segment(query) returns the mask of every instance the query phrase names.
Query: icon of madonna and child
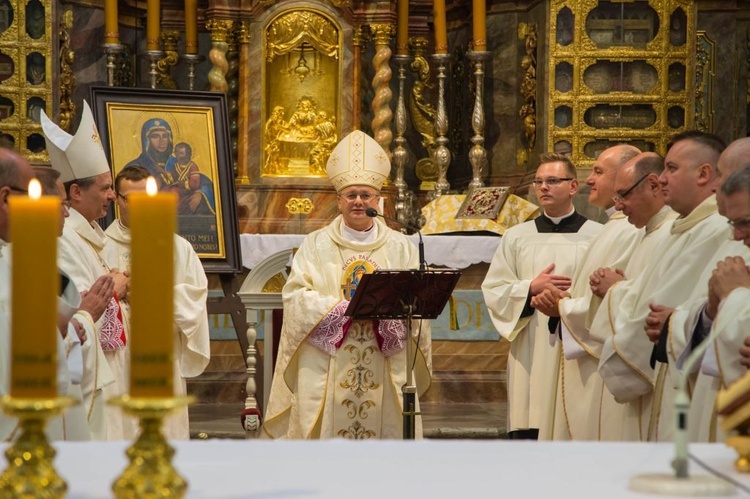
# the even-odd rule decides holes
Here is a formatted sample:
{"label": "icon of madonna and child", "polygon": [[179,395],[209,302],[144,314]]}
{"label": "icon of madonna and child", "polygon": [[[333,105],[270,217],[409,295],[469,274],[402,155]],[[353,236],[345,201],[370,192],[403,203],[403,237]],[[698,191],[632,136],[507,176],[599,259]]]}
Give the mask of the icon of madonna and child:
{"label": "icon of madonna and child", "polygon": [[179,233],[193,244],[194,248],[199,255],[219,252],[219,243],[217,235],[217,218],[216,199],[213,180],[201,171],[198,165],[193,159],[193,147],[187,142],[182,141],[175,144],[171,126],[165,119],[153,118],[146,121],[141,127],[141,154],[136,158],[128,162],[125,166],[140,166],[148,170],[157,181],[160,190],[176,192],[178,196],[178,213]]}

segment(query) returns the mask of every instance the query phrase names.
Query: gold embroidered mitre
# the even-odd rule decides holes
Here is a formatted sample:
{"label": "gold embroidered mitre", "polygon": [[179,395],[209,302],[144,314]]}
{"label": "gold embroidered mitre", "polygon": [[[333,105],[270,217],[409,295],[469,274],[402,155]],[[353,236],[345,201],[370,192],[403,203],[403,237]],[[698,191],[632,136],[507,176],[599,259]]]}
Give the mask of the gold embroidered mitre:
{"label": "gold embroidered mitre", "polygon": [[84,99],[82,116],[78,130],[75,135],[71,135],[52,122],[42,110],[41,115],[41,123],[52,167],[62,174],[60,178],[63,183],[73,180],[91,177],[110,172],[109,164],[103,149],[102,143],[90,108]]}
{"label": "gold embroidered mitre", "polygon": [[361,131],[355,130],[341,140],[331,153],[327,163],[327,175],[337,192],[350,185],[367,185],[379,190],[390,173],[390,164],[387,154],[375,140]]}

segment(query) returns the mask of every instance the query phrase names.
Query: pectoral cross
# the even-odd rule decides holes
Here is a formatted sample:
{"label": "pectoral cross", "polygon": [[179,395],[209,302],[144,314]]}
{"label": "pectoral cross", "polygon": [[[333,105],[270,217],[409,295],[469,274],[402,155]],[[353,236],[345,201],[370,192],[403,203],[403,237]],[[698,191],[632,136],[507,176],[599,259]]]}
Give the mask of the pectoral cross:
{"label": "pectoral cross", "polygon": [[341,286],[341,289],[345,297],[345,298],[350,299],[353,295],[354,291],[356,291],[356,285],[355,285],[350,281],[345,284]]}

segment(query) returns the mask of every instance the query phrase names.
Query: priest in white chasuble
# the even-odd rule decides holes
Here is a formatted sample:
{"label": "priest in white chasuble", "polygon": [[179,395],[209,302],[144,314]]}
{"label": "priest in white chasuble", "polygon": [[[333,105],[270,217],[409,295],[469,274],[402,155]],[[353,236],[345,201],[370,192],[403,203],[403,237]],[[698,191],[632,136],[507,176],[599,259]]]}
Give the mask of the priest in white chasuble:
{"label": "priest in white chasuble", "polygon": [[531,305],[550,317],[550,330],[556,329],[558,336],[562,341],[563,356],[559,373],[552,440],[598,440],[600,436],[599,421],[603,383],[597,371],[599,354],[601,346],[598,339],[590,331],[590,319],[600,303],[600,298],[592,293],[589,283],[590,275],[601,267],[624,269],[633,250],[643,236],[643,231],[630,224],[624,214],[615,209],[615,179],[622,167],[640,154],[640,150],[630,145],[619,145],[608,148],[599,155],[586,182],[590,186],[589,203],[605,210],[609,218],[602,230],[592,241],[573,277],[570,291],[563,291],[550,286],[532,299]]}
{"label": "priest in white chasuble", "polygon": [[566,291],[574,274],[592,240],[602,229],[601,224],[588,220],[574,210],[572,199],[578,189],[575,168],[566,156],[553,153],[544,153],[533,182],[537,198],[545,213],[536,219],[513,227],[505,232],[482,285],[483,294],[492,322],[502,337],[511,342],[508,364],[508,400],[509,406],[508,429],[510,438],[551,438],[560,358],[560,344],[556,335],[550,334],[547,317],[531,307],[531,300],[549,284]]}
{"label": "priest in white chasuble", "polygon": [[[635,158],[618,172],[615,184],[615,207],[625,215],[630,224],[645,231],[644,235],[632,253],[625,267],[600,268],[591,274],[588,283],[595,297],[604,298],[611,286],[619,286],[623,289],[635,280],[659,252],[669,237],[671,225],[677,214],[665,204],[664,196],[658,179],[663,169],[664,159],[656,153],[646,152]],[[598,439],[605,441],[633,440],[638,441],[646,438],[640,431],[645,425],[641,423],[641,404],[649,404],[651,393],[634,403],[621,404],[615,401],[610,391],[600,385],[601,395],[595,425],[598,431]],[[603,345],[612,334],[613,318],[608,315],[608,305],[594,309],[589,330],[590,335],[588,344],[597,355],[597,368]]]}
{"label": "priest in white chasuble", "polygon": [[128,360],[127,339],[128,313],[126,302],[129,280],[127,275],[106,265],[102,252],[107,239],[96,220],[105,216],[108,208],[114,197],[110,169],[88,104],[84,102],[82,118],[76,135],[72,136],[52,123],[42,111],[41,122],[53,168],[60,172],[70,204],[69,217],[66,221],[62,237],[58,241],[58,266],[74,283],[79,290],[89,290],[102,275],[110,275],[114,282],[114,294],[101,318],[94,325],[95,334],[83,346],[84,373],[81,385],[86,413],[94,440],[127,438],[123,431],[123,413],[118,407],[105,407],[105,399],[127,393],[127,366]]}
{"label": "priest in white chasuble", "polygon": [[[371,218],[366,213],[367,208],[377,208],[382,184],[391,171],[387,155],[375,140],[360,131],[353,131],[337,145],[327,162],[327,174],[336,191],[340,215],[327,226],[308,235],[295,255],[288,280],[283,289],[284,318],[279,348],[266,416],[262,426],[263,436],[269,438],[313,439],[317,438],[384,439],[400,439],[403,435],[402,399],[401,387],[405,384],[407,364],[415,361],[414,372],[418,395],[429,387],[431,362],[429,322],[414,321],[412,338],[408,338],[404,322],[399,320],[353,321],[344,314],[362,274],[379,269],[415,269],[419,267],[418,251],[406,236],[391,229],[378,218]],[[417,342],[413,359],[406,359],[406,341]],[[416,417],[416,438],[422,435],[421,419]]]}
{"label": "priest in white chasuble", "polygon": [[[696,362],[688,376],[692,385],[688,433],[692,441],[721,441],[723,436],[715,410],[715,401],[718,391],[725,388],[745,372],[738,355],[746,333],[740,328],[742,321],[736,321],[734,316],[742,316],[742,309],[737,308],[738,298],[743,296],[743,278],[747,275],[746,262],[750,262],[750,250],[746,245],[745,230],[748,225],[742,223],[745,209],[744,200],[747,177],[735,173],[750,162],[750,138],[746,137],[732,142],[722,154],[718,163],[721,187],[716,193],[720,213],[728,218],[734,229],[733,240],[725,240],[706,265],[690,299],[677,307],[665,321],[655,321],[649,326],[654,336],[659,336],[659,343],[666,346],[666,354],[672,382],[675,387],[684,373],[684,363],[693,350],[699,347],[713,329],[715,338],[702,355],[701,362]],[[662,405],[674,402],[664,396]],[[717,310],[723,310],[720,318]]]}
{"label": "priest in white chasuble", "polygon": [[[679,216],[670,227],[671,236],[637,278],[626,285],[611,287],[598,313],[605,312],[611,321],[612,334],[603,345],[599,369],[607,387],[618,403],[640,403],[637,399],[653,392],[652,413],[646,415],[649,408],[641,404],[642,417],[649,419],[645,431],[650,440],[665,440],[671,438],[671,432],[659,432],[658,427],[662,390],[665,376],[656,376],[652,357],[653,345],[646,333],[646,319],[654,306],[660,304],[675,307],[687,299],[707,261],[726,237],[726,221],[718,212],[714,190],[716,186],[716,163],[725,146],[719,137],[701,132],[691,131],[674,136],[665,158],[665,167],[659,179],[666,202]],[[663,420],[671,422],[671,415],[662,415]]]}
{"label": "priest in white chasuble", "polygon": [[[208,283],[202,264],[189,242],[175,234],[174,255],[174,388],[176,397],[186,395],[186,378],[196,377],[204,371],[210,359],[210,343],[207,307]],[[129,207],[128,196],[134,192],[145,192],[147,178],[151,175],[144,167],[130,166],[120,170],[115,180],[116,201],[120,217],[110,225],[105,232],[110,239],[104,250],[105,259],[110,266],[129,272],[131,259],[131,232],[129,226]],[[164,434],[171,439],[190,439],[188,411],[186,406],[165,421]]]}

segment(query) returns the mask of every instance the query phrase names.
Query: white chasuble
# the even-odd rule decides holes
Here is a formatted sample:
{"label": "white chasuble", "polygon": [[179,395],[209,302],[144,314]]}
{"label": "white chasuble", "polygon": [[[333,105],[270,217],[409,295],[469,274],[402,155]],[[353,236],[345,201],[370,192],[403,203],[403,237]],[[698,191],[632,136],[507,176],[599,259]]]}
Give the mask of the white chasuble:
{"label": "white chasuble", "polygon": [[600,268],[625,269],[632,253],[643,237],[644,231],[633,226],[621,212],[615,211],[600,232],[593,240],[576,271],[570,291],[571,297],[560,300],[559,305],[563,354],[557,387],[553,433],[552,440],[600,440],[600,414],[603,383],[597,370],[601,345],[600,338],[590,333],[591,319],[602,301],[591,292],[589,281],[591,274]]}
{"label": "white chasuble", "polygon": [[[104,261],[101,253],[107,240],[102,230],[95,224],[89,224],[83,216],[74,209],[70,209],[70,215],[65,223],[63,234],[58,240],[58,267],[66,273],[81,292],[88,291],[99,277],[109,273],[109,269]],[[107,396],[103,389],[119,385],[122,380],[114,373],[106,356],[102,349],[100,341],[102,330],[106,322],[104,313],[91,330],[87,330],[88,340],[81,346],[84,366],[81,389],[86,413],[94,441],[108,439],[107,420],[121,418],[122,411],[116,407],[104,408]]]}
{"label": "white chasuble", "polygon": [[[706,263],[727,236],[727,220],[718,214],[714,195],[705,200],[686,217],[676,219],[670,228],[671,235],[667,242],[654,255],[650,263],[633,282],[621,283],[611,288],[599,313],[606,312],[612,333],[603,346],[599,369],[605,383],[617,402],[640,404],[642,416],[646,418],[647,405],[637,399],[653,392],[652,410],[646,426],[650,440],[671,439],[671,432],[659,435],[658,426],[662,389],[666,374],[658,377],[651,365],[653,347],[644,330],[645,320],[650,311],[649,304],[655,303],[670,307],[677,307],[689,297]],[[661,416],[671,424],[671,414]]]}
{"label": "white chasuble", "polygon": [[[691,405],[688,423],[688,433],[691,441],[710,442],[723,440],[715,410],[715,399],[719,390],[725,388],[743,374],[747,369],[739,364],[739,350],[750,331],[737,328],[741,323],[742,307],[737,298],[743,296],[743,291],[735,290],[720,304],[719,311],[712,326],[718,335],[703,355],[701,360],[694,365],[692,372],[688,374],[691,391]],[[728,257],[739,256],[750,263],[750,250],[742,242],[726,239],[715,254],[709,259],[690,298],[673,312],[669,324],[667,349],[669,374],[673,390],[677,390],[679,381],[684,371],[684,362],[691,353],[694,333],[707,303],[708,282],[718,263]],[[670,397],[662,397],[662,412],[665,404],[674,404]]]}
{"label": "white chasuble", "polygon": [[502,338],[511,342],[508,360],[508,430],[539,429],[539,439],[551,439],[560,357],[560,346],[556,336],[549,333],[548,317],[527,306],[531,281],[552,263],[556,264],[553,273],[572,277],[592,239],[601,231],[603,225],[587,220],[574,232],[547,232],[551,223],[545,216],[544,232],[539,231],[536,220],[517,225],[505,232],[482,285],[483,296],[492,321]]}
{"label": "white chasuble", "polygon": [[[350,438],[355,439],[378,438],[400,439],[403,435],[401,386],[406,382],[406,360],[405,346],[383,354],[371,321],[357,321],[350,324],[344,335],[346,319],[342,314],[362,275],[377,269],[416,269],[419,265],[417,250],[406,236],[390,229],[378,219],[374,219],[376,236],[360,243],[343,237],[342,219],[340,215],[328,226],[308,235],[295,255],[288,280],[283,289],[284,321],[266,417],[262,427],[264,438]],[[418,393],[423,393],[429,386],[431,364],[429,322],[414,321],[411,341],[415,342],[416,360],[414,375]],[[326,351],[314,335],[326,324],[339,340]],[[417,438],[421,436],[421,421],[417,416],[416,427]]]}
{"label": "white chasuble", "polygon": [[[641,416],[643,403],[650,409],[651,392],[644,396],[645,400],[638,399],[637,403],[618,403],[606,386],[602,386],[601,401],[598,412],[598,436],[601,441],[625,441],[646,439],[646,435],[641,433]],[[650,218],[645,227],[645,234],[632,253],[624,270],[625,280],[614,284],[622,291],[632,284],[662,249],[669,238],[672,224],[677,215],[671,208],[665,206]],[[603,345],[612,334],[613,319],[609,315],[612,304],[612,294],[608,293],[604,298],[604,305],[597,308],[592,319],[590,333],[592,345],[597,345],[597,353],[600,358]],[[604,381],[599,373],[599,380]]]}
{"label": "white chasuble", "polygon": [[[175,324],[173,333],[174,353],[173,383],[175,396],[187,395],[186,379],[198,376],[205,370],[210,358],[210,344],[207,308],[207,290],[208,282],[201,262],[189,242],[175,234],[174,253],[174,318]],[[129,271],[131,263],[131,231],[117,220],[109,226],[105,232],[110,239],[104,250],[105,259],[110,266]],[[185,407],[166,419],[163,430],[168,439],[190,439],[188,409]]]}

